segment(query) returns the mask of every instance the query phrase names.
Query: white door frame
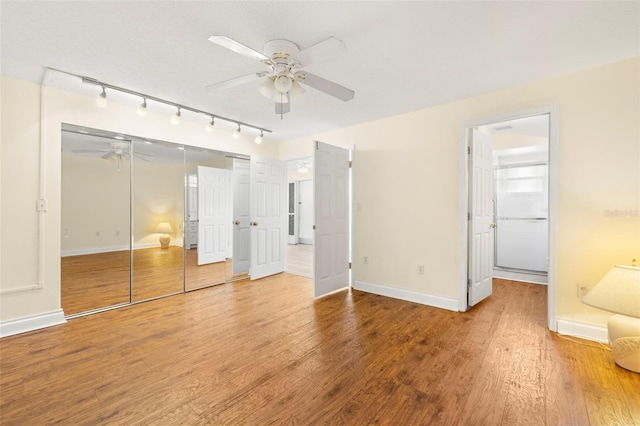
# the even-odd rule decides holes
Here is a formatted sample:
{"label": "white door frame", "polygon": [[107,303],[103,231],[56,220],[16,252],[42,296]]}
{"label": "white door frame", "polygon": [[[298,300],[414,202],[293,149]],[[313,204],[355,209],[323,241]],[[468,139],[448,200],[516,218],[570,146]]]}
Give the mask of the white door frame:
{"label": "white door frame", "polygon": [[463,122],[460,127],[459,146],[459,250],[459,256],[461,260],[459,268],[459,311],[463,312],[468,309],[467,303],[468,251],[468,196],[467,133],[470,128],[486,125],[493,123],[546,114],[549,115],[549,243],[548,293],[548,301],[547,326],[552,331],[557,331],[557,241],[558,201],[559,131],[559,105],[550,105],[543,107],[520,111]]}

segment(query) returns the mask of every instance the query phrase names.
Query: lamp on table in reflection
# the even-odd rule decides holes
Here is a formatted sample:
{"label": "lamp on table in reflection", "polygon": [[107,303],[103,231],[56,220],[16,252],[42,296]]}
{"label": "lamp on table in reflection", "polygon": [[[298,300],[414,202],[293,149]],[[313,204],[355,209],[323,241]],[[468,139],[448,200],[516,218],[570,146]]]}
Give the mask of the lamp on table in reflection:
{"label": "lamp on table in reflection", "polygon": [[159,233],[162,234],[159,239],[160,244],[162,249],[168,249],[171,238],[169,234],[173,234],[173,230],[171,226],[168,222],[162,222],[155,228],[155,233]]}
{"label": "lamp on table in reflection", "polygon": [[635,266],[635,258],[630,266],[616,265],[597,283],[595,287],[582,298],[582,303],[601,309],[615,313],[608,321],[608,337],[614,360],[620,366],[628,370],[640,373],[640,268]]}

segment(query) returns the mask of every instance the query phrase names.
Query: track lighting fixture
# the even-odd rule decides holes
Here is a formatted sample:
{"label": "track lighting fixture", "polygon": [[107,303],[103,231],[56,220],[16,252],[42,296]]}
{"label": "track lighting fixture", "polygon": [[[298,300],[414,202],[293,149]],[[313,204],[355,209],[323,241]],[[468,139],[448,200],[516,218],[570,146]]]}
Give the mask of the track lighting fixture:
{"label": "track lighting fixture", "polygon": [[[151,100],[155,102],[175,107],[177,111],[171,118],[171,123],[176,125],[179,124],[181,116],[181,110],[186,110],[196,114],[201,114],[209,117],[211,120],[205,128],[209,131],[213,131],[214,120],[221,120],[238,125],[236,130],[232,136],[238,140],[242,126],[250,128],[260,131],[260,140],[262,140],[264,133],[271,133],[272,131],[264,128],[230,118],[225,117],[206,111],[190,107],[167,100],[106,83],[93,78],[75,74],[49,67],[48,69],[81,79],[83,83],[99,86],[102,90],[96,101],[96,105],[103,108],[107,106],[106,88],[138,97],[144,100],[137,110],[137,114],[145,115],[147,108],[147,100]],[[275,92],[274,81],[269,79],[271,88],[266,85],[265,90],[272,90]],[[292,92],[296,90],[296,84],[292,83]],[[286,81],[280,84],[287,85]]]}
{"label": "track lighting fixture", "polygon": [[146,98],[143,98],[143,102],[142,103],[137,109],[137,114],[141,116],[146,116],[147,111],[147,107]]}
{"label": "track lighting fixture", "polygon": [[179,106],[177,109],[177,111],[171,118],[170,122],[175,125],[178,125],[180,122],[181,114],[181,110]]}
{"label": "track lighting fixture", "polygon": [[212,132],[214,128],[214,118],[212,115],[211,120],[208,124],[207,124],[205,128],[208,132]]}
{"label": "track lighting fixture", "polygon": [[261,129],[260,135],[256,136],[256,138],[254,140],[255,143],[260,145],[263,139],[263,132]]}
{"label": "track lighting fixture", "polygon": [[106,108],[108,102],[107,100],[105,86],[102,86],[102,92],[101,92],[96,100],[96,106],[100,107],[101,108]]}

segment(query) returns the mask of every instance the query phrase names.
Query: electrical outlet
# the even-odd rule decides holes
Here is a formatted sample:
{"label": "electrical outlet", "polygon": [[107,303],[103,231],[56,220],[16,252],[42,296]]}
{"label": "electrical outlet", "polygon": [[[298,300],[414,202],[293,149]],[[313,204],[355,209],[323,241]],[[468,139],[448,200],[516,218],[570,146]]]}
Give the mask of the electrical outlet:
{"label": "electrical outlet", "polygon": [[417,273],[421,275],[424,275],[424,265],[418,265],[418,269]]}
{"label": "electrical outlet", "polygon": [[578,298],[582,298],[588,291],[587,287],[583,286],[581,286],[578,282],[577,285],[577,296]]}
{"label": "electrical outlet", "polygon": [[366,266],[369,262],[369,260],[368,256],[364,256],[363,261],[363,262]]}

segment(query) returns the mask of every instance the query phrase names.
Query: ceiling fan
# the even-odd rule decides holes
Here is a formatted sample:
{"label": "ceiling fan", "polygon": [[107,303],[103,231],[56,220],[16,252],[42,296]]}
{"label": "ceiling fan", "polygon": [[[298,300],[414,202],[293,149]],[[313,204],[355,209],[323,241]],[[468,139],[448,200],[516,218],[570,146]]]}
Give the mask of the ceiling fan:
{"label": "ceiling fan", "polygon": [[344,101],[352,100],[356,92],[343,86],[308,72],[304,68],[321,60],[335,57],[347,51],[343,42],[333,37],[328,38],[306,49],[302,50],[293,42],[286,40],[271,40],[266,43],[261,53],[226,36],[215,35],[208,38],[209,41],[242,55],[259,61],[268,68],[264,71],[259,71],[207,86],[208,89],[218,90],[232,87],[259,79],[263,79],[258,91],[267,98],[275,102],[275,113],[282,115],[290,111],[290,100],[305,92],[303,85],[311,87],[324,93]]}
{"label": "ceiling fan", "polygon": [[[72,153],[81,154],[99,154],[103,153],[100,157],[106,160],[113,159],[117,161],[119,171],[120,164],[130,158],[129,146],[128,142],[112,141],[109,149],[75,149],[71,150]],[[146,157],[151,157],[154,155],[135,152],[133,153],[134,158],[148,163],[150,161]]]}

